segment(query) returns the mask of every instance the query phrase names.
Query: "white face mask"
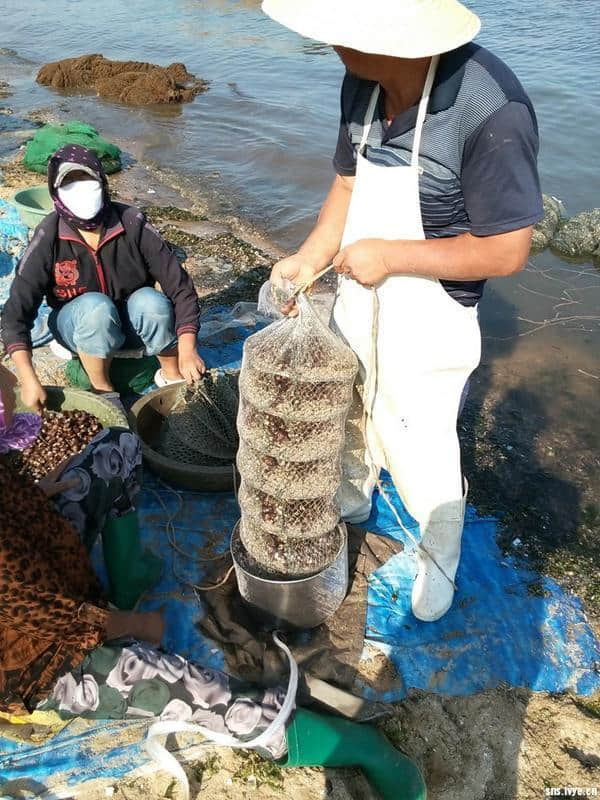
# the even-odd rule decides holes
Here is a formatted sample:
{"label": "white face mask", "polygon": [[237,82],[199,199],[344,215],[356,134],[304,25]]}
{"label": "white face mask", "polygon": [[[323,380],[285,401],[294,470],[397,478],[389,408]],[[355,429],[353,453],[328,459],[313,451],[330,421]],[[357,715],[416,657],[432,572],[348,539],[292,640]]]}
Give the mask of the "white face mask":
{"label": "white face mask", "polygon": [[101,183],[95,180],[75,180],[68,184],[58,188],[58,196],[61,201],[75,217],[85,220],[89,220],[96,216],[102,207],[103,199],[103,188]]}

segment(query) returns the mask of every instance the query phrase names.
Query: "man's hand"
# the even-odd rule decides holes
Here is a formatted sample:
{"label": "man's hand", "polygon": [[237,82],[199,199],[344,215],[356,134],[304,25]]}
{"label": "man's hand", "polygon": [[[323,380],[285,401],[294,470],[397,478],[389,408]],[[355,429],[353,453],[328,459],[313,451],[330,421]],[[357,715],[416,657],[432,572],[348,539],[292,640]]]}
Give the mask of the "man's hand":
{"label": "man's hand", "polygon": [[[308,262],[304,256],[299,252],[280,261],[273,266],[270,278],[271,284],[276,287],[281,286],[284,280],[290,281],[296,288],[312,282],[319,269]],[[294,299],[293,298],[278,310],[286,316],[295,316],[299,313]]]}
{"label": "man's hand", "polygon": [[377,286],[389,273],[385,258],[387,243],[384,239],[362,239],[342,249],[333,260],[334,269],[340,274],[345,274],[364,286]]}
{"label": "man's hand", "polygon": [[270,279],[271,283],[276,286],[281,286],[284,280],[288,280],[298,287],[310,282],[319,271],[319,268],[308,262],[306,258],[300,253],[296,253],[277,262],[272,269]]}
{"label": "man's hand", "polygon": [[36,375],[34,374],[22,380],[21,385],[21,396],[23,403],[37,414],[41,414],[45,407],[47,399],[47,394]]}
{"label": "man's hand", "polygon": [[190,386],[199,381],[206,371],[206,367],[203,360],[199,355],[195,349],[193,351],[187,352],[180,352],[178,358],[178,367],[182,376]]}
{"label": "man's hand", "polygon": [[4,366],[0,365],[0,395],[2,402],[3,408],[4,424],[7,428],[11,426],[13,418],[16,402],[15,391],[15,387],[17,383],[17,379],[15,375]]}

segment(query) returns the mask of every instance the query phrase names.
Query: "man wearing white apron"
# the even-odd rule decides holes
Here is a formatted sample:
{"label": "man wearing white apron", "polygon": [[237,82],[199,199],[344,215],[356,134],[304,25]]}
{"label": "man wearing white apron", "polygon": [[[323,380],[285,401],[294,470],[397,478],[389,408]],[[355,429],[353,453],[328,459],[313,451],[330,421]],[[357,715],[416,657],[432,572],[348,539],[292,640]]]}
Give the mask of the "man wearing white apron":
{"label": "man wearing white apron", "polygon": [[366,410],[366,437],[352,435],[361,429],[361,409],[351,411],[344,462],[344,482],[340,495],[343,518],[356,524],[367,520],[379,468],[386,466],[408,511],[418,521],[422,537],[412,598],[413,614],[424,622],[442,617],[452,604],[465,510],[466,483],[462,476],[456,425],[463,391],[481,356],[477,306],[485,279],[512,274],[522,268],[528,256],[532,225],[543,216],[536,162],[538,143],[535,116],[528,97],[511,71],[489,52],[470,43],[481,27],[478,18],[456,0],[282,0],[262,0],[265,13],[298,33],[332,44],[347,69],[342,92],[342,119],[334,164],[337,174],[315,227],[298,252],[275,265],[271,280],[286,278],[301,286],[332,262],[340,275],[332,324],[359,357],[361,394]]}

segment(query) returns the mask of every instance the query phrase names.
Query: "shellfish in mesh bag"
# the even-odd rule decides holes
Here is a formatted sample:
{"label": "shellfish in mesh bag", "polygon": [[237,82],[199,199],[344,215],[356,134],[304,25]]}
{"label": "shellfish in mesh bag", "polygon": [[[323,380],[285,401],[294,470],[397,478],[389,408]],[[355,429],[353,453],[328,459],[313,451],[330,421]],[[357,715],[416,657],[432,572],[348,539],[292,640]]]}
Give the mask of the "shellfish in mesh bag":
{"label": "shellfish in mesh bag", "polygon": [[236,420],[239,400],[238,373],[209,370],[192,388],[182,384],[178,391],[178,396],[163,426],[159,448],[163,454],[185,463],[208,464],[230,463],[234,461],[239,441],[237,433]]}
{"label": "shellfish in mesh bag", "polygon": [[240,538],[249,556],[268,573],[295,576],[312,574],[325,568],[338,555],[340,544],[336,495],[340,481],[340,465],[346,417],[351,401],[357,363],[355,355],[320,319],[306,296],[301,293],[298,298],[299,316],[278,321],[250,337],[245,343],[240,382],[238,425],[241,443],[238,465],[242,479],[239,497],[241,511]]}
{"label": "shellfish in mesh bag", "polygon": [[[244,345],[244,362],[253,369],[262,372],[288,376],[297,381],[353,381],[357,371],[357,362],[354,353],[320,319],[304,294],[300,294],[297,299],[299,315],[293,318],[286,318],[275,322],[248,338]],[[340,392],[345,393],[345,387],[340,385]]]}
{"label": "shellfish in mesh bag", "polygon": [[352,386],[348,381],[319,381],[313,382],[298,380],[288,376],[270,372],[263,372],[247,367],[240,376],[240,394],[251,402],[253,406],[262,410],[269,411],[290,420],[309,421],[315,422],[328,419],[345,413],[351,398]]}
{"label": "shellfish in mesh bag", "polygon": [[326,533],[334,527],[339,520],[339,508],[331,495],[310,499],[284,500],[250,486],[244,478],[240,486],[238,499],[245,516],[263,531],[292,539],[301,538],[313,538]]}
{"label": "shellfish in mesh bag", "polygon": [[241,439],[237,457],[238,469],[250,485],[259,487],[265,492],[287,500],[316,498],[327,494],[334,495],[341,481],[341,463],[337,454],[332,458],[318,459],[310,461],[287,461],[278,459],[273,456],[257,451]]}
{"label": "shellfish in mesh bag", "polygon": [[345,413],[328,420],[315,422],[287,420],[285,418],[257,409],[243,397],[239,401],[238,427],[241,437],[252,444],[252,448],[284,460],[306,461],[330,457],[339,451],[343,440],[345,421]]}
{"label": "shellfish in mesh bag", "polygon": [[341,542],[339,528],[335,527],[324,535],[309,539],[287,539],[267,532],[256,526],[249,520],[242,518],[240,525],[240,539],[245,548],[250,568],[254,567],[253,561],[263,570],[266,576],[302,577],[316,573],[327,567],[338,554]]}

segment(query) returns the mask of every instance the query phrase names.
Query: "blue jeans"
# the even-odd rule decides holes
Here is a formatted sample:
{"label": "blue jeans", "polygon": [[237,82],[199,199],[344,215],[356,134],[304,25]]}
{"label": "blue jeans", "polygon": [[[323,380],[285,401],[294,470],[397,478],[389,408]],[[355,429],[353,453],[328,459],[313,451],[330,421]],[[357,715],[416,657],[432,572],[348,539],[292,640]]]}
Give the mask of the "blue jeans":
{"label": "blue jeans", "polygon": [[134,292],[123,304],[118,306],[106,295],[95,292],[88,292],[70,301],[62,308],[51,312],[48,323],[51,331],[58,342],[71,351],[107,359],[121,349],[145,349],[146,355],[158,355],[172,350],[177,344],[173,306],[169,299],[153,288],[145,287]]}

